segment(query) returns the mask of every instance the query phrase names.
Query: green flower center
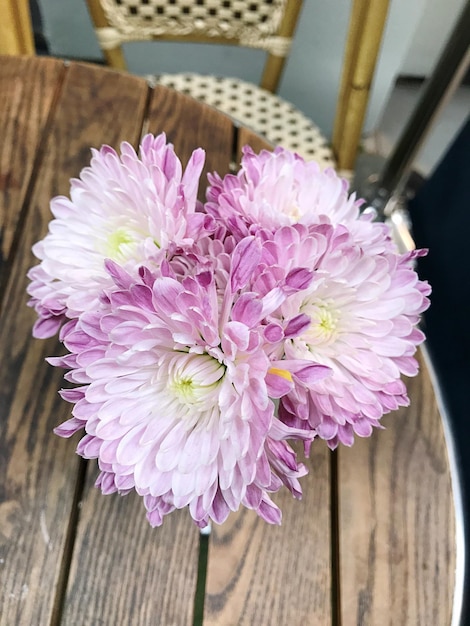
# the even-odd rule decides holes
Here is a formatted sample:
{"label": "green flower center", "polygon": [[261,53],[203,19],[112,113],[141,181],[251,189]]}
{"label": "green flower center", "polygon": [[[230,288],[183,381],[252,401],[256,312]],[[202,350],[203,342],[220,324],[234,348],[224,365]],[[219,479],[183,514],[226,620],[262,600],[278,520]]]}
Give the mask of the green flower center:
{"label": "green flower center", "polygon": [[199,355],[183,353],[177,356],[172,362],[168,372],[167,385],[167,390],[180,407],[180,411],[184,407],[202,411],[206,411],[218,403],[218,388],[225,374],[225,366],[212,357],[206,354]]}
{"label": "green flower center", "polygon": [[106,256],[116,261],[121,261],[128,257],[126,253],[135,242],[134,237],[124,228],[119,228],[110,234],[106,243]]}
{"label": "green flower center", "polygon": [[186,404],[193,404],[196,400],[196,386],[195,381],[189,378],[174,379],[170,385],[171,390],[180,400]]}
{"label": "green flower center", "polygon": [[303,338],[308,345],[315,346],[333,343],[336,339],[339,333],[340,319],[341,319],[340,312],[327,302],[322,301],[314,303],[310,302],[301,310],[311,317],[311,323]]}

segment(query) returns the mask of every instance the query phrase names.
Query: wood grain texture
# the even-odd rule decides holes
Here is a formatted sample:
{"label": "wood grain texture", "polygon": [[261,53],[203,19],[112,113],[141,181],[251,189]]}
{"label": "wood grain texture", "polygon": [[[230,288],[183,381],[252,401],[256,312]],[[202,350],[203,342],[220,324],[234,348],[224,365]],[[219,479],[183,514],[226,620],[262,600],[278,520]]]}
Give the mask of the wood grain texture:
{"label": "wood grain texture", "polygon": [[331,611],[330,506],[330,455],[325,445],[312,446],[312,457],[307,461],[311,473],[302,480],[304,496],[301,502],[295,501],[287,490],[279,492],[274,499],[283,512],[282,526],[276,527],[268,525],[251,511],[243,510],[231,515],[225,524],[214,528],[209,548],[206,603],[204,626],[250,626],[257,625],[282,626],[303,626],[310,624],[317,626],[331,626]]}
{"label": "wood grain texture", "polygon": [[165,519],[162,527],[154,529],[148,524],[142,499],[136,494],[104,496],[92,485],[98,473],[96,462],[90,462],[80,515],[62,625],[99,626],[189,626],[192,622],[194,594],[196,584],[199,534],[187,511],[176,511]]}
{"label": "wood grain texture", "polygon": [[[67,193],[71,176],[76,175],[89,160],[89,146],[107,141],[115,144],[125,137],[137,138],[139,132],[147,90],[142,81],[131,79],[129,95],[123,94],[125,84],[119,75],[87,66],[71,66],[68,70],[49,125],[47,141],[34,171],[35,182],[27,199],[28,209],[5,290],[0,329],[1,368],[0,373],[0,590],[0,622],[1,626],[23,625],[45,626],[55,619],[57,593],[61,594],[62,571],[79,465],[74,449],[76,441],[64,441],[52,434],[52,428],[69,416],[71,408],[58,397],[57,391],[61,385],[61,372],[44,363],[45,356],[58,353],[55,339],[40,342],[30,337],[35,313],[26,307],[26,270],[34,263],[31,251],[32,244],[44,235],[50,217],[49,198],[58,193]],[[52,99],[41,96],[38,106]],[[32,77],[25,71],[24,81]]]}
{"label": "wood grain texture", "polygon": [[419,376],[407,381],[412,406],[383,418],[385,431],[377,432],[368,440],[358,439],[352,448],[339,450],[340,557],[342,626],[394,626],[398,624],[406,626],[449,626],[451,622],[455,567],[455,522],[448,461],[441,420],[429,375],[423,362]]}
{"label": "wood grain texture", "polygon": [[[173,513],[159,530],[149,528],[142,503],[136,495],[103,497],[92,485],[97,472],[95,463],[89,463],[81,509],[76,506],[83,466],[74,453],[77,437],[65,442],[50,431],[70,415],[70,406],[58,397],[62,373],[44,363],[44,356],[58,352],[57,340],[39,341],[30,338],[35,314],[26,305],[26,271],[34,263],[30,249],[45,234],[50,217],[49,200],[54,195],[68,193],[69,179],[90,161],[90,147],[107,143],[117,147],[123,139],[136,145],[142,132],[166,132],[184,164],[198,145],[207,149],[206,170],[225,173],[240,146],[249,142],[256,151],[267,145],[249,131],[234,132],[230,120],[206,106],[159,86],[151,96],[144,80],[91,66],[72,63],[69,67],[48,59],[0,61],[0,122],[5,130],[0,147],[0,190],[4,252],[13,259],[1,294],[0,345],[2,360],[0,371],[0,626],[122,626],[182,626],[191,625],[196,575],[198,534],[186,511]],[[441,422],[425,366],[418,377],[409,381],[411,407],[383,419],[388,429],[339,452],[340,615],[342,626],[449,625],[455,564],[455,521],[449,469]],[[303,480],[304,500],[296,503],[287,491],[274,496],[284,513],[283,527],[270,527],[251,512],[241,511],[221,527],[216,527],[210,541],[205,626],[262,626],[331,625],[335,620],[331,601],[337,592],[332,565],[331,494],[330,454],[320,442],[312,447],[311,474]]]}
{"label": "wood grain texture", "polygon": [[[199,534],[187,511],[178,511],[166,518],[161,528],[153,529],[148,525],[142,500],[132,493],[123,499],[116,497],[103,497],[88,484],[84,495],[62,623],[90,625],[107,624],[185,626],[192,623],[194,595],[196,589]],[[233,131],[231,122],[225,116],[214,115],[213,109],[164,87],[158,87],[150,99],[144,132],[160,133],[164,131],[185,166],[194,149],[200,146],[207,149],[206,168],[227,171],[231,156]],[[93,463],[89,471],[89,482],[98,474]]]}
{"label": "wood grain texture", "polygon": [[33,169],[38,156],[48,115],[64,69],[63,62],[51,59],[33,59],[21,57],[0,57],[0,125],[2,136],[0,144],[0,278],[5,263],[8,259]]}
{"label": "wood grain texture", "polygon": [[[38,233],[36,229],[37,214],[29,214],[29,229],[24,231],[10,278],[2,295],[2,313],[0,319],[0,348],[2,356],[0,377],[0,624],[48,624],[54,607],[54,592],[60,573],[60,567],[74,491],[77,466],[76,460],[69,461],[65,452],[50,431],[67,412],[57,395],[60,374],[45,365],[44,358],[54,349],[55,341],[37,342],[30,337],[34,315],[26,306],[26,272],[32,261],[30,248]],[[48,62],[42,70],[34,61],[31,66],[46,83],[40,87],[30,70],[23,67],[22,59],[2,62],[0,71],[4,77],[10,75],[13,99],[20,98],[16,106],[12,103],[2,111],[4,126],[11,134],[18,128],[17,144],[11,153],[12,170],[6,170],[4,196],[9,215],[17,215],[27,187],[34,157],[28,146],[28,133],[32,139],[31,151],[35,150],[57,86],[52,76],[58,77],[57,64]],[[10,136],[3,150],[3,159],[9,152],[14,138]],[[21,157],[25,159],[24,181],[21,176]],[[7,94],[1,90],[3,103],[7,102]],[[28,80],[33,88],[29,93]]]}
{"label": "wood grain texture", "polygon": [[[148,524],[141,499],[132,494],[123,499],[116,497],[106,498],[91,486],[97,474],[96,463],[90,463],[78,525],[62,619],[64,625],[74,624],[87,625],[110,624],[143,625],[148,624],[181,625],[190,623],[197,569],[198,533],[186,514],[174,515],[161,529],[153,530]],[[94,87],[84,77],[83,82],[92,88],[93,102],[100,103],[104,111],[109,110],[111,101],[115,101],[116,111],[109,111],[109,122],[119,131],[119,141],[126,139],[136,145],[142,132],[142,124],[147,115],[146,102],[148,89],[144,81],[127,75],[108,72],[113,81],[107,86],[101,82],[100,93],[93,91]],[[87,115],[93,128],[98,128],[103,123],[99,112]],[[75,75],[70,87],[76,87],[80,82]],[[116,143],[117,137],[113,136],[110,143]],[[89,145],[94,144],[90,136]]]}
{"label": "wood grain texture", "polygon": [[149,132],[156,134],[165,132],[168,140],[174,144],[176,152],[185,166],[193,150],[201,146],[206,152],[205,166],[201,178],[199,200],[205,201],[205,189],[207,185],[207,172],[217,171],[221,176],[228,172],[232,156],[234,131],[231,119],[211,107],[190,97],[163,86],[157,86],[151,99],[147,126]]}
{"label": "wood grain texture", "polygon": [[[312,447],[312,458],[307,461],[311,474],[302,480],[304,495],[302,502],[296,502],[287,490],[276,495],[275,499],[283,512],[282,527],[271,527],[250,511],[243,510],[231,516],[224,526],[215,528],[210,540],[204,626],[220,626],[266,624],[273,626],[314,624],[320,626],[332,624],[331,591],[332,585],[330,507],[330,454],[321,444]],[[273,146],[248,128],[240,127],[237,134],[236,161],[240,162],[243,146],[250,145],[257,154],[264,149],[271,150]]]}

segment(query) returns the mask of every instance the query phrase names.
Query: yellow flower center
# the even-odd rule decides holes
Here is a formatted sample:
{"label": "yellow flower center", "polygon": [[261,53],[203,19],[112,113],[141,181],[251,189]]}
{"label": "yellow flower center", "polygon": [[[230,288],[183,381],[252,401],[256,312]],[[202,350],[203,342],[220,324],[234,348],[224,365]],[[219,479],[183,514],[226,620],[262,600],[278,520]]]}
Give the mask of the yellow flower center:
{"label": "yellow flower center", "polygon": [[135,243],[135,241],[131,234],[124,228],[119,228],[109,235],[106,245],[106,256],[116,261],[121,261],[127,258],[126,249],[128,250],[131,245]]}
{"label": "yellow flower center", "polygon": [[336,339],[339,333],[340,312],[327,302],[318,302],[314,304],[310,302],[303,310],[311,319],[311,323],[303,338],[308,345],[313,346],[322,344],[333,343]]}
{"label": "yellow flower center", "polygon": [[184,411],[189,408],[199,411],[205,411],[218,404],[218,388],[225,373],[225,366],[207,354],[199,355],[182,353],[173,360],[168,372],[167,389],[173,399],[182,410],[185,406]]}
{"label": "yellow flower center", "polygon": [[179,379],[175,379],[171,382],[170,387],[171,391],[183,402],[186,404],[190,404],[196,402],[195,386],[194,381],[190,378],[183,378]]}
{"label": "yellow flower center", "polygon": [[288,217],[292,220],[292,223],[298,223],[301,217],[301,213],[299,208],[297,205],[293,205],[285,212]]}

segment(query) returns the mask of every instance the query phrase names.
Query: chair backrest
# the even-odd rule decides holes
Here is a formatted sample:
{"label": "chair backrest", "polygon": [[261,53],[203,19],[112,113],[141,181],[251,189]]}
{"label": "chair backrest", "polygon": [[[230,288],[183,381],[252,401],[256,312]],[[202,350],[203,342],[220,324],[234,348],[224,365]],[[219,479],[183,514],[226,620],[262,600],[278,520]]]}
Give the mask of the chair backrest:
{"label": "chair backrest", "polygon": [[148,40],[187,41],[205,43],[221,43],[261,49],[269,52],[260,85],[273,93],[277,88],[285,61],[288,55],[293,35],[303,0],[87,0],[99,43],[109,65],[119,69],[127,69],[121,47],[121,43]]}
{"label": "chair backrest", "polygon": [[[118,69],[127,69],[121,46],[126,41],[158,40],[224,43],[264,49],[268,54],[260,86],[272,92],[277,88],[302,6],[302,0],[86,0],[100,45],[108,64]],[[334,126],[333,147],[339,170],[349,171],[353,169],[361,134],[374,71],[390,0],[352,0],[343,71]]]}
{"label": "chair backrest", "polygon": [[25,55],[35,55],[34,41],[28,0],[2,0],[0,24],[0,54]]}

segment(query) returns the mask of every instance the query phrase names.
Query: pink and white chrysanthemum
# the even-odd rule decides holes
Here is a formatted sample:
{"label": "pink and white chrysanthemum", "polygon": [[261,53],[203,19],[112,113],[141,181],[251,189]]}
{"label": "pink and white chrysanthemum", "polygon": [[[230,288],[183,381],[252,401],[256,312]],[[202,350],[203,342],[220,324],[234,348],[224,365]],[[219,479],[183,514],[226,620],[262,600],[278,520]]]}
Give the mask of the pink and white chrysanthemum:
{"label": "pink and white chrysanthemum", "polygon": [[98,458],[101,473],[98,482],[104,493],[135,491],[143,497],[151,525],[161,525],[163,516],[176,508],[186,507],[197,524],[204,527],[211,520],[220,523],[241,505],[253,509],[269,523],[279,523],[281,513],[268,494],[286,485],[297,498],[301,493],[298,478],[306,473],[287,442],[288,438],[310,439],[313,434],[284,425],[276,416],[273,399],[289,390],[296,375],[312,383],[329,374],[328,368],[297,360],[286,363],[292,373],[286,374],[283,363],[269,357],[289,335],[289,322],[268,324],[264,321],[285,297],[285,292],[294,291],[297,277],[260,295],[250,289],[262,254],[259,241],[249,237],[228,254],[220,241],[201,243],[189,254],[163,262],[159,274],[142,267],[137,280],[110,261],[105,264],[116,285],[102,303],[102,311],[85,313],[65,326],[61,336],[71,355],[51,362],[73,369],[65,376],[81,386],[61,392],[64,398],[74,403],[73,417],[55,431],[65,437],[84,427],[86,432],[77,449],[84,458]]}
{"label": "pink and white chrysanthemum", "polygon": [[428,306],[429,285],[419,280],[413,268],[413,259],[424,252],[419,251],[403,255],[386,251],[380,254],[358,245],[346,228],[305,227],[300,225],[280,229],[273,234],[267,264],[288,270],[302,264],[314,270],[314,278],[305,289],[289,295],[276,314],[288,318],[300,313],[310,321],[298,333],[287,339],[284,346],[286,359],[304,359],[330,367],[331,375],[315,382],[313,386],[297,384],[280,401],[279,416],[290,426],[311,428],[334,449],[340,442],[351,446],[355,435],[369,436],[383,414],[409,403],[401,373],[411,377],[417,373],[417,363],[413,355],[425,336],[417,327],[420,315]]}
{"label": "pink and white chrysanthemum", "polygon": [[56,197],[51,202],[51,210],[54,216],[45,238],[33,247],[33,252],[41,262],[29,272],[30,284],[27,292],[31,295],[30,305],[35,307],[38,317],[33,332],[38,338],[54,335],[66,317],[75,318],[82,312],[96,307],[97,298],[102,289],[110,285],[111,281],[104,267],[104,259],[110,258],[132,271],[142,264],[147,263],[171,242],[177,244],[190,243],[210,226],[211,218],[197,211],[197,192],[205,154],[200,148],[194,152],[184,172],[171,144],[167,144],[165,134],[155,137],[148,135],[143,138],[138,156],[130,144],[122,142],[120,155],[108,145],[94,151],[90,166],[83,169],[79,179],[71,179],[70,197]]}
{"label": "pink and white chrysanthemum", "polygon": [[373,222],[373,212],[359,213],[364,200],[357,200],[354,194],[348,195],[349,184],[331,168],[322,171],[315,161],[306,162],[302,157],[279,146],[273,152],[263,151],[256,155],[248,145],[243,150],[240,171],[235,175],[229,174],[222,179],[217,173],[209,174],[210,185],[207,191],[206,211],[222,223],[238,238],[262,228],[271,230],[298,223],[309,226],[323,223],[346,226],[358,244],[366,243],[371,251],[373,245],[376,252],[393,247],[389,234],[389,230],[384,224]]}

